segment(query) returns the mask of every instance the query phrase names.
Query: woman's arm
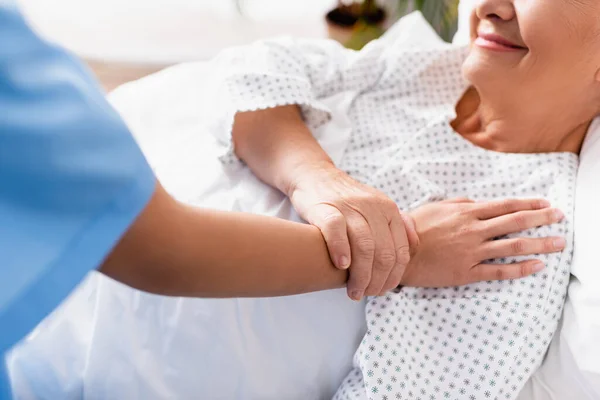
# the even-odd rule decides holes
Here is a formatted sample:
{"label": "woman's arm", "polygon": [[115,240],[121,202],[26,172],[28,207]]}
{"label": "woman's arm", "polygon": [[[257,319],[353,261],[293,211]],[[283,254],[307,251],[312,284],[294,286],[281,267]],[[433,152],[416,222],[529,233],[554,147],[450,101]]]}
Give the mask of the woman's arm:
{"label": "woman's arm", "polygon": [[222,212],[191,207],[175,201],[159,185],[154,196],[144,211],[105,261],[100,271],[116,280],[140,290],[162,295],[200,297],[253,297],[287,295],[344,287],[347,278],[347,271],[336,269],[331,263],[324,240],[318,228],[275,218],[241,213]]}
{"label": "woman's arm", "polygon": [[400,213],[395,203],[381,192],[355,181],[342,171],[338,170],[304,123],[297,106],[285,106],[265,110],[238,113],[235,118],[232,137],[236,153],[260,179],[284,192],[291,200],[296,210],[306,221],[320,229],[327,244],[331,259],[338,268],[347,269],[351,264],[347,291],[351,299],[358,300],[367,295],[376,295],[387,291],[398,285],[409,260],[409,241],[417,243],[418,239],[412,223]]}
{"label": "woman's arm", "polygon": [[398,285],[409,258],[408,234],[417,237],[410,223],[406,224],[396,205],[383,193],[360,184],[335,167],[303,121],[314,127],[328,119],[328,109],[320,100],[342,93],[355,94],[364,92],[377,83],[386,68],[383,43],[374,41],[359,52],[351,51],[332,41],[312,40],[275,39],[261,42],[223,52],[213,63],[210,81],[211,104],[207,116],[212,122],[210,131],[214,132],[222,143],[234,148],[237,155],[265,182],[278,188],[289,196],[300,216],[321,230],[334,265],[342,269],[350,268],[348,294],[354,299],[383,292]]}
{"label": "woman's arm", "polygon": [[297,184],[297,178],[313,172],[319,168],[335,168],[333,162],[314,137],[302,119],[299,107],[295,105],[289,105],[263,110],[238,113],[235,118],[233,127],[232,136],[236,155],[247,164],[254,174],[266,183],[278,189],[289,197],[293,194],[293,190]]}

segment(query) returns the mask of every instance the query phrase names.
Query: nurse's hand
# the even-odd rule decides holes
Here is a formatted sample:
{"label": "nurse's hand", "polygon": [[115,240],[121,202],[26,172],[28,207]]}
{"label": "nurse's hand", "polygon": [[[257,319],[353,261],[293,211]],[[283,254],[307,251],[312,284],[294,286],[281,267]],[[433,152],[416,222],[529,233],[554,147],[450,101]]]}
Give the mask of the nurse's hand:
{"label": "nurse's hand", "polygon": [[296,171],[297,177],[289,191],[289,197],[296,210],[306,221],[320,229],[327,244],[332,262],[340,269],[350,268],[347,286],[348,295],[356,301],[365,296],[378,295],[398,286],[410,259],[410,246],[414,246],[419,242],[411,217],[401,214],[396,204],[383,193],[358,182],[326,161],[322,165],[304,164],[302,172]]}
{"label": "nurse's hand", "polygon": [[483,203],[477,203],[464,199],[458,199],[429,204],[421,207],[410,213],[416,223],[420,242],[412,256],[401,282],[403,286],[424,287],[441,287],[462,285],[480,281],[514,279],[525,277],[541,270],[545,267],[541,261],[533,259],[513,264],[486,264],[486,260],[508,257],[558,252],[564,249],[565,244],[564,239],[559,237],[537,238],[518,238],[494,240],[495,238],[537,227],[559,222],[564,216],[559,210],[551,208],[546,200],[506,200]]}

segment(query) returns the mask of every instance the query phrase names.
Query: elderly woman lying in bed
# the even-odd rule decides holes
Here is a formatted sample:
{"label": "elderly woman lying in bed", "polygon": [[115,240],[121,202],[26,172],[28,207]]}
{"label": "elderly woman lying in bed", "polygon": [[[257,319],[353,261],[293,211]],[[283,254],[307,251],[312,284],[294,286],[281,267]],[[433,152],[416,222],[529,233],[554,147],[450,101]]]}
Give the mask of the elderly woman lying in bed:
{"label": "elderly woman lying in bed", "polygon": [[[334,262],[340,267],[352,263],[348,293],[354,298],[382,294],[367,301],[366,309],[368,330],[355,355],[354,368],[337,392],[336,399],[513,399],[541,362],[562,313],[572,254],[572,214],[578,154],[589,125],[600,110],[600,4],[594,0],[532,1],[480,0],[472,16],[472,44],[468,50],[419,40],[429,35],[418,18],[408,18],[397,28],[406,30],[392,42],[378,41],[355,54],[328,42],[270,41],[225,53],[216,62],[214,79],[222,90],[214,112],[220,125],[214,128],[224,142],[234,141],[224,159],[234,169],[241,158],[258,177],[287,194],[301,217],[321,228]],[[461,261],[467,260],[481,270],[491,267],[483,262],[521,262],[518,268],[538,273],[521,280],[492,281],[443,289],[411,287],[411,268],[403,272],[397,261],[404,255],[395,248],[394,211],[396,206],[414,216],[421,245],[410,262],[414,267],[444,252],[444,246],[461,246],[457,239],[439,236],[445,220],[463,218],[470,230],[458,236],[486,235],[481,247],[465,249]],[[518,197],[544,198],[567,215],[527,211],[519,213],[519,223],[512,231],[485,223],[501,213],[482,214],[476,204],[458,198],[481,200]],[[341,156],[336,166],[318,143],[334,137]],[[505,257],[515,254],[541,253],[542,264],[523,263],[521,258]],[[370,280],[366,267],[374,260],[375,270],[388,272]],[[401,278],[405,286],[386,294]],[[466,223],[469,218],[481,220],[479,225]],[[502,240],[491,240],[527,228]]]}

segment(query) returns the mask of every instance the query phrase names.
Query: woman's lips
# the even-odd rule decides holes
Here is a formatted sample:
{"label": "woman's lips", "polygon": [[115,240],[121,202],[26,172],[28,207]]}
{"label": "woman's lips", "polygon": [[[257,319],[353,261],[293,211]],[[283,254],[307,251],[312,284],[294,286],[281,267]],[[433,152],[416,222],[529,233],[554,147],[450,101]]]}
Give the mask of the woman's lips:
{"label": "woman's lips", "polygon": [[491,34],[479,33],[477,38],[475,39],[474,44],[480,47],[494,51],[511,52],[526,50],[526,48],[513,43],[499,35]]}

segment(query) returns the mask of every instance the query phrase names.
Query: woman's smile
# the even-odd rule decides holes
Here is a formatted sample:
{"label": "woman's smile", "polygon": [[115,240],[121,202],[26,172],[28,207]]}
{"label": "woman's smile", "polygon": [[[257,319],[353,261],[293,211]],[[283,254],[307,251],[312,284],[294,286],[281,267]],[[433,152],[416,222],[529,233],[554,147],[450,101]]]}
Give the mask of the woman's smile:
{"label": "woman's smile", "polygon": [[490,33],[486,33],[480,32],[474,42],[475,46],[489,50],[503,52],[515,52],[520,51],[527,50],[527,48],[516,44],[510,41],[499,35]]}

